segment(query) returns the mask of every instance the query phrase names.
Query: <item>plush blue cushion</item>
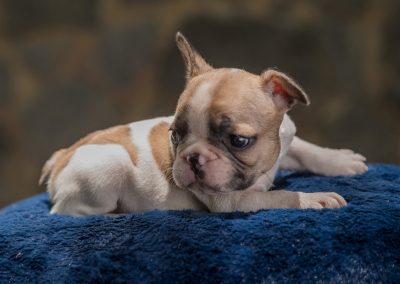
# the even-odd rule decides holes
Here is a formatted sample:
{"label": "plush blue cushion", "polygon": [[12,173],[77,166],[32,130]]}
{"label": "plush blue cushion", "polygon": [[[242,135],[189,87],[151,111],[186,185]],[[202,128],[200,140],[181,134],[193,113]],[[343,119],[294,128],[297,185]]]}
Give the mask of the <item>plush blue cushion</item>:
{"label": "plush blue cushion", "polygon": [[178,282],[253,283],[295,282],[306,283],[400,283],[400,168],[395,165],[372,165],[366,175],[353,177],[325,177],[289,172],[281,172],[276,180],[276,187],[309,192],[322,191],[336,191],[349,201],[348,207],[332,210],[306,210],[284,209],[265,210],[249,214],[242,213],[214,214],[189,211],[155,211],[131,214],[115,217],[94,216],[77,218],[68,216],[49,215],[49,202],[47,194],[41,194],[10,206],[0,213],[0,283],[30,283],[39,282],[60,283],[151,282],[174,283]]}

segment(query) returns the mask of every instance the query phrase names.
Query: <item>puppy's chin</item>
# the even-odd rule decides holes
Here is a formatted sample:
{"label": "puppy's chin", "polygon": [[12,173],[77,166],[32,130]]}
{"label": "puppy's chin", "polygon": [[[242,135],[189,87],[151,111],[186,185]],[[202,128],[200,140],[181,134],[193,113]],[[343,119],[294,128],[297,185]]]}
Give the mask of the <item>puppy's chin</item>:
{"label": "puppy's chin", "polygon": [[212,187],[210,187],[200,182],[195,182],[186,187],[190,190],[194,192],[199,192],[210,195],[225,195],[235,191],[235,190],[231,188],[223,189]]}

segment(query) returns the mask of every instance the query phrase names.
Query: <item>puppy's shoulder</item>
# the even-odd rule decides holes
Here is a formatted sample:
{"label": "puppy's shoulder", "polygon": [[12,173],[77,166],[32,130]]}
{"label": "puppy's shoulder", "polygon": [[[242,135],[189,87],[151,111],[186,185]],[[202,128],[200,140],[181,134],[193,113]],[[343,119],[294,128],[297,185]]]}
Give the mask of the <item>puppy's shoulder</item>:
{"label": "puppy's shoulder", "polygon": [[164,117],[141,121],[130,124],[132,136],[132,143],[138,148],[139,154],[139,163],[151,163],[153,160],[157,165],[158,169],[167,177],[171,175],[170,170],[172,166],[172,154],[169,137],[169,132],[170,126],[173,120],[173,116],[168,117]]}

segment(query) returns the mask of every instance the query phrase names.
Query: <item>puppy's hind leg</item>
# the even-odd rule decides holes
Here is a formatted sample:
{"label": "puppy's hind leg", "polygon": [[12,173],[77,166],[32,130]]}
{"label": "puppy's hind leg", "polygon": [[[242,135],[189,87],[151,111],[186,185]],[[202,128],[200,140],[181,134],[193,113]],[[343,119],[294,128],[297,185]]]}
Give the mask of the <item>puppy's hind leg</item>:
{"label": "puppy's hind leg", "polygon": [[78,216],[82,215],[105,214],[114,213],[118,208],[120,198],[127,189],[132,187],[133,173],[133,166],[129,156],[125,149],[119,144],[97,145],[92,144],[79,147],[71,158],[68,164],[59,174],[55,180],[50,186],[54,186],[52,200],[54,204],[50,213],[66,214]]}
{"label": "puppy's hind leg", "polygon": [[365,164],[366,158],[359,154],[347,149],[336,149],[324,148],[305,141],[295,136],[288,152],[281,161],[280,167],[286,169],[302,171],[308,171],[327,176],[336,176],[343,175],[348,176],[362,174],[369,169]]}
{"label": "puppy's hind leg", "polygon": [[55,195],[53,199],[54,204],[49,214],[63,214],[67,215],[80,216],[98,214],[103,214],[112,210],[116,207],[116,202],[112,196],[108,199],[100,200],[98,195],[96,199],[92,196],[88,190],[82,188],[82,184],[80,184],[72,180],[69,184],[64,184],[60,189]]}

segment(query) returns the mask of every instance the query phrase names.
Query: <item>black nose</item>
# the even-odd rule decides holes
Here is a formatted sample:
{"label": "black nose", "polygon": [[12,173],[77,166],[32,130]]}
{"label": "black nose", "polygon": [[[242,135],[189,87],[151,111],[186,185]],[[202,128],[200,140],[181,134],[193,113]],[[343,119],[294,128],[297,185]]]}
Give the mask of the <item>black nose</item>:
{"label": "black nose", "polygon": [[187,160],[190,164],[191,169],[194,173],[194,174],[200,178],[202,178],[204,177],[204,173],[201,169],[201,165],[199,163],[199,154],[195,153],[191,154],[187,157]]}
{"label": "black nose", "polygon": [[199,154],[195,153],[191,154],[188,157],[188,162],[192,165],[190,166],[199,165]]}

